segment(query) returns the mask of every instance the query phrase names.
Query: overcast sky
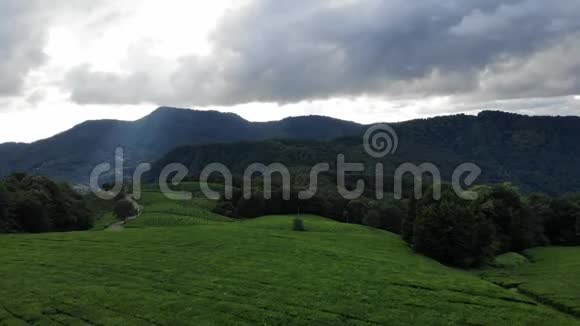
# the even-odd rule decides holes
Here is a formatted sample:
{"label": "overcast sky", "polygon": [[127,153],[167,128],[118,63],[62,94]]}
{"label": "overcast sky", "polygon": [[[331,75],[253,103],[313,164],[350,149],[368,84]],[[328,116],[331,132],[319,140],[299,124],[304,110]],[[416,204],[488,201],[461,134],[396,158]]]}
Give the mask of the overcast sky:
{"label": "overcast sky", "polygon": [[397,121],[460,112],[475,113],[486,108],[530,114],[580,115],[580,0],[323,0],[214,0],[210,1],[148,0],[25,0],[0,0],[0,141],[32,141],[50,136],[85,120],[107,118],[131,120],[144,116],[160,105],[236,112],[248,120],[262,121],[307,114],[321,114],[360,122]]}

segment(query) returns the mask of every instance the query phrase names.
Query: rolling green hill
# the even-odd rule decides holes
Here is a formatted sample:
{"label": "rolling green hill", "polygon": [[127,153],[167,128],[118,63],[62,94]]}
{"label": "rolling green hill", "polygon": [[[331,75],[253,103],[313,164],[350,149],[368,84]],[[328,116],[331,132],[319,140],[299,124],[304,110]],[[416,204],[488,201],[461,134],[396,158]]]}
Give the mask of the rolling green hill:
{"label": "rolling green hill", "polygon": [[529,250],[524,253],[528,261],[510,266],[489,270],[482,273],[484,278],[506,287],[516,289],[538,300],[574,315],[580,317],[580,247],[549,247]]}
{"label": "rolling green hill", "polygon": [[[523,295],[502,288],[472,274],[447,267],[427,258],[416,255],[394,234],[357,225],[342,224],[315,216],[302,216],[306,232],[291,232],[293,216],[277,216],[234,222],[208,212],[212,204],[197,197],[189,203],[168,202],[150,186],[139,203],[145,206],[143,215],[119,232],[108,231],[31,235],[0,235],[0,324],[131,325],[255,325],[306,324],[343,325],[575,325],[579,320],[537,303]],[[188,184],[189,189],[196,190],[196,184]]]}

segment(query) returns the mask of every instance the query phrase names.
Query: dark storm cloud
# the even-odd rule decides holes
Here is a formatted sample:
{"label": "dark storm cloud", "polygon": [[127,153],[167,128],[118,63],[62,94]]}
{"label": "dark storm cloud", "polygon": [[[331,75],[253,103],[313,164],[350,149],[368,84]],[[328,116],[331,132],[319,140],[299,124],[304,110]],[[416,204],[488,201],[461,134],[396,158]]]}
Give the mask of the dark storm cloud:
{"label": "dark storm cloud", "polygon": [[[167,73],[171,86],[164,90],[148,89],[144,82],[153,78],[146,70],[132,72],[123,76],[104,75],[86,68],[69,75],[67,84],[72,88],[74,100],[83,103],[105,103],[118,101],[123,103],[156,102],[169,100],[196,105],[229,105],[256,101],[297,102],[302,100],[365,95],[389,98],[437,95],[458,95],[476,98],[505,98],[561,96],[580,93],[578,47],[580,43],[580,2],[573,0],[546,1],[542,0],[427,0],[419,1],[397,0],[336,0],[322,1],[300,0],[287,1],[273,0],[258,0],[225,16],[212,35],[214,48],[209,56],[191,56],[183,58],[175,71]],[[119,95],[120,84],[133,91]],[[126,86],[142,82],[139,86]]]}

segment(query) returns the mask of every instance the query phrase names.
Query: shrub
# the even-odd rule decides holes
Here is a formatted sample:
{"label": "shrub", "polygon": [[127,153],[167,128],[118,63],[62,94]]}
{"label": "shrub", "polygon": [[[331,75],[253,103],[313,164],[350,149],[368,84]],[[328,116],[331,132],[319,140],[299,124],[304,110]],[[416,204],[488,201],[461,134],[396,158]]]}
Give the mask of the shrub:
{"label": "shrub", "polygon": [[253,218],[263,216],[265,215],[265,201],[262,193],[257,192],[253,193],[251,198],[247,199],[243,197],[238,200],[236,207],[234,211],[234,216],[242,218]]}
{"label": "shrub", "polygon": [[349,202],[346,207],[344,215],[347,223],[362,224],[364,218],[368,212],[368,204],[366,200],[362,199],[357,199]]}
{"label": "shrub", "polygon": [[121,199],[123,200],[118,201],[115,206],[114,209],[114,213],[116,217],[120,220],[124,220],[128,218],[136,215],[137,213],[133,203],[125,199]]}
{"label": "shrub", "polygon": [[372,209],[368,211],[368,212],[364,217],[362,223],[364,225],[374,228],[381,228],[382,224],[381,212],[377,209]]}
{"label": "shrub", "polygon": [[234,214],[235,208],[232,202],[230,201],[222,201],[218,202],[214,209],[211,211],[217,214],[229,217],[234,217]]}
{"label": "shrub", "polygon": [[515,268],[524,264],[529,263],[529,260],[524,256],[520,254],[511,252],[499,256],[495,258],[495,261],[490,265],[498,268]]}
{"label": "shrub", "polygon": [[303,220],[299,218],[295,218],[293,221],[293,223],[292,230],[295,231],[302,232],[306,231],[306,230],[304,226]]}

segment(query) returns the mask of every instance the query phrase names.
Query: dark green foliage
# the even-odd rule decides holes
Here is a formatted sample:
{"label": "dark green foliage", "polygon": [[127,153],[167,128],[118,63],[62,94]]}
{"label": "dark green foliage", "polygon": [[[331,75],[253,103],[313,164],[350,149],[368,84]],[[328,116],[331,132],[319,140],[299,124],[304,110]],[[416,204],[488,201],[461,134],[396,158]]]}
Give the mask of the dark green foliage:
{"label": "dark green foliage", "polygon": [[346,223],[361,224],[368,213],[368,200],[362,199],[357,199],[349,202],[346,207],[344,213]]}
{"label": "dark green foliage", "polygon": [[[23,192],[16,192],[12,198],[12,203],[11,212],[14,219],[19,228],[20,229],[26,232],[35,233],[47,232],[52,229],[51,220],[49,219],[48,210],[43,206],[41,202],[33,193]],[[54,219],[58,219],[58,215],[57,217]]]}
{"label": "dark green foliage", "polygon": [[242,197],[232,201],[221,200],[213,210],[214,213],[235,218],[254,218],[266,215],[273,215],[294,214],[298,213],[319,215],[345,223],[361,224],[390,231],[396,233],[400,233],[402,220],[406,212],[406,202],[402,201],[388,200],[379,201],[362,198],[350,201],[344,199],[334,190],[322,187],[312,199],[299,199],[299,192],[290,192],[290,199],[284,199],[282,191],[277,190],[273,191],[270,199],[265,199],[263,193],[257,190],[253,192],[251,198],[247,199]]}
{"label": "dark green foliage", "polygon": [[380,228],[387,230],[394,233],[401,234],[402,230],[402,222],[405,215],[406,217],[406,212],[404,209],[397,206],[391,206],[386,208],[383,212],[383,219],[382,224]]}
{"label": "dark green foliage", "polygon": [[552,215],[551,204],[552,206],[552,199],[546,195],[540,194],[533,194],[526,198],[527,212],[533,224],[534,241],[534,245],[541,246],[549,245],[551,242],[546,233],[546,226]]}
{"label": "dark green foliage", "polygon": [[[391,192],[393,184],[392,174],[402,162],[430,162],[439,167],[444,181],[449,181],[454,170],[460,163],[473,162],[479,165],[483,172],[478,180],[478,184],[493,184],[510,181],[525,193],[540,192],[555,195],[580,189],[580,156],[573,154],[580,152],[580,119],[575,117],[560,118],[556,117],[533,117],[497,112],[484,112],[476,116],[460,115],[417,120],[393,124],[400,140],[399,152],[382,159],[386,169],[384,185],[386,192]],[[151,175],[157,176],[166,163],[179,162],[189,167],[196,177],[208,163],[219,162],[229,167],[235,175],[241,175],[248,165],[255,162],[269,163],[280,162],[291,168],[309,167],[321,162],[330,163],[331,169],[335,166],[337,154],[344,153],[348,161],[365,163],[367,171],[347,177],[347,186],[352,185],[355,178],[364,178],[367,186],[365,196],[370,198],[375,183],[370,173],[376,161],[368,156],[362,147],[362,132],[353,131],[352,136],[340,138],[330,141],[292,140],[274,140],[189,146],[178,148],[168,153],[154,165]],[[406,183],[402,193],[409,199],[412,189]]]}
{"label": "dark green foliage", "polygon": [[253,218],[265,215],[266,213],[265,205],[265,201],[262,193],[255,192],[251,197],[247,199],[243,197],[238,200],[236,207],[234,211],[234,216],[240,218]]}
{"label": "dark green foliage", "polygon": [[292,230],[295,231],[302,232],[306,231],[305,227],[304,226],[303,220],[299,218],[295,218],[293,221]]}
{"label": "dark green foliage", "polygon": [[517,189],[510,184],[498,184],[498,185],[479,187],[477,190],[479,198],[476,204],[480,212],[495,225],[499,244],[499,251],[502,253],[513,251],[520,251],[538,245],[537,240],[539,237],[538,232],[542,232],[536,227],[542,224],[535,222],[529,210],[523,202]]}
{"label": "dark green foliage", "polygon": [[379,210],[375,209],[370,209],[364,217],[362,223],[363,224],[367,226],[375,228],[379,228],[382,226],[382,222],[381,213]]}
{"label": "dark green foliage", "polygon": [[41,232],[87,230],[93,225],[94,212],[89,207],[88,199],[76,193],[66,184],[58,184],[46,178],[17,173],[0,182],[0,233],[23,232],[37,233]]}
{"label": "dark green foliage", "polygon": [[433,200],[432,196],[428,195],[420,202],[414,227],[413,243],[416,251],[438,260],[444,263],[462,267],[470,267],[477,266],[491,259],[494,255],[494,228],[491,222],[479,213],[472,203],[459,198],[450,186],[444,185],[441,200]]}
{"label": "dark green foliage", "polygon": [[545,225],[547,236],[553,244],[560,245],[580,245],[580,236],[578,228],[580,217],[580,206],[570,197],[563,197],[552,200],[550,207],[551,211]]}
{"label": "dark green foliage", "polygon": [[405,203],[401,201],[389,200],[378,201],[374,200],[359,200],[358,202],[364,205],[360,212],[364,213],[361,224],[375,228],[382,229],[395,233],[400,234],[401,230],[403,217],[406,212]]}
{"label": "dark green foliage", "polygon": [[[330,192],[320,192],[312,198],[308,199],[299,199],[298,192],[291,192],[288,200],[284,199],[283,193],[275,188],[272,193],[270,199],[265,199],[263,192],[259,190],[255,190],[249,199],[236,195],[238,192],[234,190],[234,199],[230,201],[226,200],[221,200],[213,211],[215,213],[235,218],[253,218],[268,215],[291,214],[301,213],[308,214],[314,214],[336,219],[341,216],[347,201],[343,199],[339,196]],[[231,215],[227,215],[230,210],[234,213]]]}
{"label": "dark green foliage", "polygon": [[8,201],[8,193],[3,183],[0,182],[0,233],[12,230],[13,226],[9,224],[14,223],[9,220]]}
{"label": "dark green foliage", "polygon": [[122,199],[118,201],[117,202],[114,208],[114,213],[116,217],[120,220],[124,220],[137,214],[137,210],[132,202],[126,199]]}
{"label": "dark green foliage", "polygon": [[557,198],[551,198],[544,195],[534,194],[522,199],[517,189],[510,184],[505,183],[488,186],[478,186],[473,189],[480,195],[476,201],[467,201],[459,199],[449,185],[444,185],[443,197],[441,201],[434,201],[429,193],[421,201],[409,200],[408,216],[404,219],[402,236],[405,241],[413,246],[417,251],[449,264],[467,267],[477,265],[496,255],[508,252],[519,252],[530,248],[552,244],[559,245],[580,245],[580,196],[565,196]]}
{"label": "dark green foliage", "polygon": [[402,222],[402,230],[401,234],[403,240],[410,244],[414,243],[413,242],[413,237],[414,227],[415,221],[417,217],[417,201],[415,197],[411,195],[409,202],[408,211],[404,218]]}
{"label": "dark green foliage", "polygon": [[212,211],[214,213],[225,216],[230,217],[234,217],[235,207],[231,201],[220,201]]}

